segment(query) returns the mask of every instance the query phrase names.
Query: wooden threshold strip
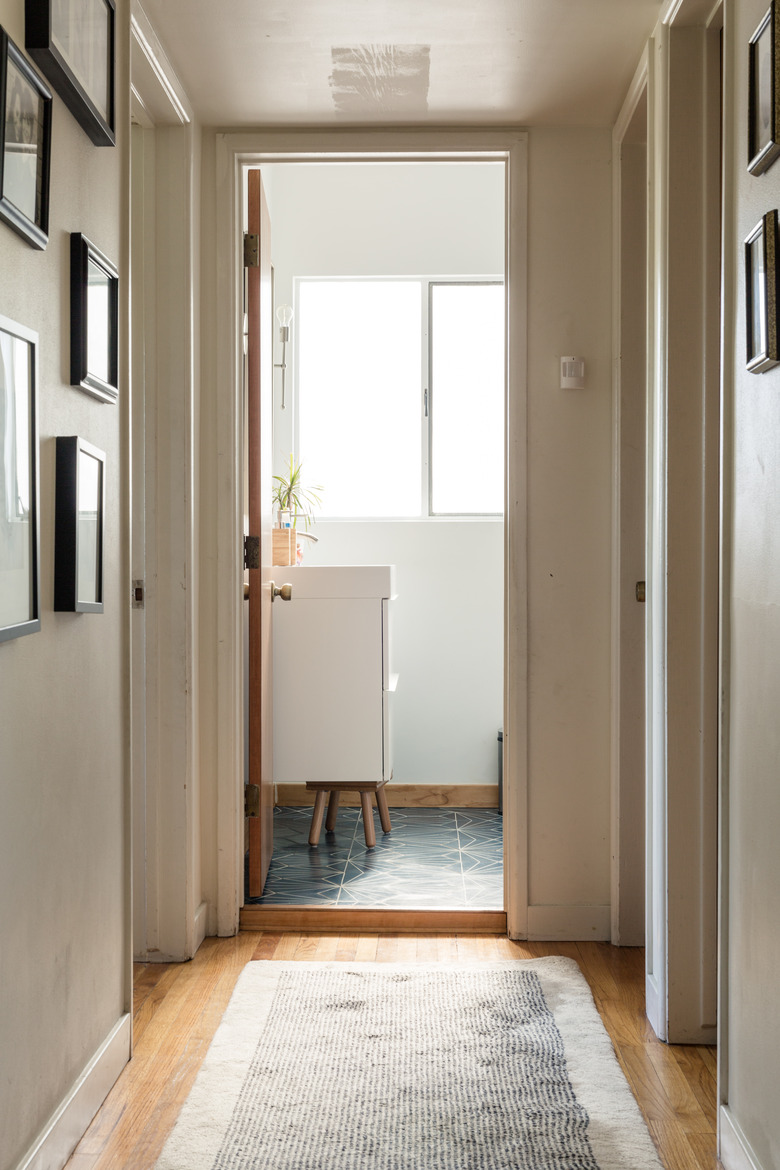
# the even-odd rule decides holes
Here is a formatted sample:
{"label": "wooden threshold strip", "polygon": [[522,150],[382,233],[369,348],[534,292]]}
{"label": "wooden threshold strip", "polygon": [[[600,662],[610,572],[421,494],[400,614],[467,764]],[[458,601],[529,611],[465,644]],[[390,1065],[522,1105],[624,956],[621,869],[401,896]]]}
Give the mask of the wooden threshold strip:
{"label": "wooden threshold strip", "polygon": [[505,911],[485,910],[408,910],[361,908],[334,908],[311,906],[243,906],[240,911],[240,930],[248,931],[339,933],[350,932],[381,934],[506,934],[507,920]]}

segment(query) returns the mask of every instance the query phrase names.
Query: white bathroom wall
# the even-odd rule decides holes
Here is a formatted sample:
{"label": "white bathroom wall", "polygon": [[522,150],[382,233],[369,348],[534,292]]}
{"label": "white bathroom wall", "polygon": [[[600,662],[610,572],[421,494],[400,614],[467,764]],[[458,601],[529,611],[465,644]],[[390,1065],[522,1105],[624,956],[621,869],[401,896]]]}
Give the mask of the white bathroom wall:
{"label": "white bathroom wall", "polygon": [[[394,782],[400,784],[451,785],[497,783],[497,731],[502,721],[503,681],[503,526],[500,520],[423,520],[360,522],[319,521],[314,528],[319,544],[305,546],[306,564],[393,563],[397,568],[398,597],[393,608],[393,668],[401,677],[394,705]],[[504,168],[499,163],[375,164],[286,164],[262,168],[271,213],[275,303],[293,303],[293,278],[302,276],[413,275],[502,275],[504,260]],[[276,464],[283,465],[293,448],[294,413],[289,392],[295,370],[288,368],[287,410],[281,412],[279,374],[275,391],[274,440]]]}

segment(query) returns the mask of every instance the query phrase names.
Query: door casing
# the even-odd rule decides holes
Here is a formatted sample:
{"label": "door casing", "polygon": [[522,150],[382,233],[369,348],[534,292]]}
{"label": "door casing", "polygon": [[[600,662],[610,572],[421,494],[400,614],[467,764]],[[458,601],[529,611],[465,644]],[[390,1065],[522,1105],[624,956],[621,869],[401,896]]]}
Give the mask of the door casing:
{"label": "door casing", "polygon": [[243,175],[246,168],[273,162],[482,161],[504,161],[506,168],[506,222],[507,348],[505,565],[504,742],[504,873],[508,934],[516,939],[528,935],[527,830],[527,516],[526,509],[527,133],[515,130],[353,131],[278,131],[218,134],[216,142],[216,253],[226,260],[217,269],[217,366],[222,372],[216,435],[221,474],[218,500],[217,595],[217,833],[218,839],[217,930],[220,935],[237,931],[243,881],[243,812],[239,798],[243,781],[244,739],[240,534],[242,527],[241,345],[241,270],[238,242],[241,236]]}

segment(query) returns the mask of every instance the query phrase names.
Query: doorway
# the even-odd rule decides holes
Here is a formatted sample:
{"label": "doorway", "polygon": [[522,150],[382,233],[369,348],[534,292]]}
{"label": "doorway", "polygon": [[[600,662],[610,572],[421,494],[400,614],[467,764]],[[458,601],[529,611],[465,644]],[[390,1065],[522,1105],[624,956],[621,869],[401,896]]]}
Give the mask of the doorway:
{"label": "doorway", "polygon": [[[281,162],[259,168],[270,211],[275,314],[288,322],[274,352],[273,459],[277,485],[299,467],[301,506],[294,537],[302,567],[286,571],[290,550],[275,558],[274,578],[293,583],[291,605],[275,605],[275,845],[265,890],[251,905],[287,904],[503,910],[502,843],[499,791],[499,743],[503,714],[503,554],[505,358],[505,166],[503,162]],[[335,603],[313,599],[307,583],[321,579],[328,594],[337,566],[392,565],[393,580],[383,651],[393,687],[384,694],[384,721],[360,686],[351,694],[360,663],[345,667],[352,635],[334,636]],[[372,767],[370,723],[376,719],[375,737],[384,736],[386,790],[393,828],[367,847],[356,792],[343,792],[333,827],[309,843],[312,802],[303,779],[346,778]],[[324,722],[320,712],[342,664],[339,702]],[[480,567],[478,592],[461,566],[465,549]]]}
{"label": "doorway", "polygon": [[[526,901],[524,824],[525,780],[522,743],[524,738],[525,704],[519,697],[525,686],[525,595],[518,596],[517,585],[524,577],[524,550],[516,550],[505,600],[505,695],[503,710],[504,760],[504,832],[507,862],[505,878],[507,911],[518,934],[526,930],[523,918]],[[389,150],[368,157],[365,152],[365,135],[334,135],[339,144],[326,161],[385,160],[456,162],[474,160],[506,163],[507,181],[515,207],[523,204],[525,188],[525,136],[508,134],[460,135],[454,133],[422,136],[390,133],[381,136]],[[525,421],[521,355],[524,351],[524,241],[519,231],[508,233],[504,244],[507,264],[508,306],[508,419],[506,449],[516,451],[523,443]],[[247,150],[247,139],[218,140],[218,151],[226,150],[225,225],[236,225],[236,216],[228,210],[239,205],[228,192],[240,192],[243,170],[248,166],[283,162],[312,162],[312,149],[302,145],[307,134],[295,132],[275,136],[252,136],[255,148]],[[511,463],[505,549],[516,541],[518,532],[524,533],[524,523],[517,524],[526,501],[521,486],[525,468],[523,456]],[[221,332],[223,343],[230,345],[236,369],[239,355],[235,351],[235,313],[230,323],[226,311]],[[237,306],[240,274],[237,266],[227,275],[231,293],[219,304]],[[240,887],[238,835],[234,830],[229,835],[233,841],[231,876]],[[318,135],[316,155],[323,162],[323,145],[330,146],[329,137]],[[234,670],[237,665],[236,641],[225,650]],[[234,763],[243,758],[234,739],[228,751]],[[497,773],[498,727],[493,728],[495,757]],[[354,154],[345,149],[346,140],[353,137]],[[226,255],[235,252],[233,246],[225,249]],[[513,743],[518,743],[517,755],[512,752]],[[272,139],[274,148],[269,150],[267,138]],[[232,620],[239,616],[233,606]]]}

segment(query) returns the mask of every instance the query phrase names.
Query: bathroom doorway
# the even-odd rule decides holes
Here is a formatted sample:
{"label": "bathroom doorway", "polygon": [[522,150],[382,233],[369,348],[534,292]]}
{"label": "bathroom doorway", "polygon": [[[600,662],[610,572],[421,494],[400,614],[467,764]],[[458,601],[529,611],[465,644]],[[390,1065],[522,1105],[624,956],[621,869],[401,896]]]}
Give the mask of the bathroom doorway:
{"label": "bathroom doorway", "polygon": [[[312,794],[290,760],[290,721],[276,719],[274,851],[264,893],[246,905],[503,910],[503,841],[500,787],[503,744],[505,295],[505,163],[495,161],[272,163],[260,167],[270,211],[275,315],[274,474],[280,483],[299,464],[306,517],[299,519],[298,553],[305,567],[394,565],[396,592],[389,606],[391,670],[400,679],[391,701],[392,775],[386,787],[393,829],[367,847],[357,793],[343,793],[335,824],[309,845]],[[297,677],[282,665],[274,671],[282,707]],[[295,604],[277,608],[278,619],[290,624]],[[478,565],[479,590],[464,567]]]}
{"label": "bathroom doorway", "polygon": [[[280,907],[257,908],[243,905],[244,818],[240,789],[244,776],[243,720],[235,699],[242,693],[242,579],[237,532],[241,532],[241,403],[243,266],[239,246],[242,229],[242,193],[248,169],[273,163],[394,162],[502,162],[505,166],[506,188],[504,234],[506,310],[506,510],[504,522],[503,769],[504,911],[350,911],[350,922],[404,920],[403,929],[506,929],[512,937],[523,937],[528,931],[528,784],[527,725],[528,713],[526,353],[527,309],[527,132],[510,130],[345,130],[334,133],[282,129],[275,131],[218,134],[216,138],[216,248],[226,261],[218,270],[216,358],[221,368],[233,371],[220,400],[216,440],[222,472],[217,486],[216,513],[223,517],[224,539],[215,566],[220,635],[216,665],[215,720],[221,731],[216,744],[218,793],[217,914],[220,930],[230,930],[232,923],[272,930],[282,921],[305,928],[313,913],[318,924],[342,925],[339,910]],[[458,571],[469,576],[472,590],[478,592],[480,566],[474,545],[462,548]],[[479,926],[469,918],[482,915]]]}

